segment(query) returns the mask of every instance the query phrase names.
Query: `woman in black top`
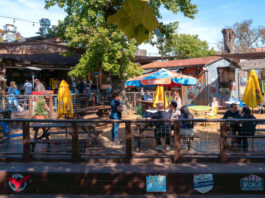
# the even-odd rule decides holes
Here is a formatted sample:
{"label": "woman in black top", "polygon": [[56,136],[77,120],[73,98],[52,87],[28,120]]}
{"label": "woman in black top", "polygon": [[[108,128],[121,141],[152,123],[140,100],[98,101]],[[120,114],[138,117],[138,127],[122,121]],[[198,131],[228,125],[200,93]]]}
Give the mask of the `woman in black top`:
{"label": "woman in black top", "polygon": [[[239,131],[239,136],[253,136],[255,134],[256,126],[256,122],[252,121],[253,122],[246,121],[245,123],[243,120],[242,125]],[[256,119],[251,113],[250,109],[248,107],[244,107],[242,110],[242,114],[241,119]],[[249,150],[248,149],[248,142],[247,137],[239,137],[238,139],[238,143],[241,148],[245,151]],[[242,143],[242,147],[241,147],[241,143]]]}

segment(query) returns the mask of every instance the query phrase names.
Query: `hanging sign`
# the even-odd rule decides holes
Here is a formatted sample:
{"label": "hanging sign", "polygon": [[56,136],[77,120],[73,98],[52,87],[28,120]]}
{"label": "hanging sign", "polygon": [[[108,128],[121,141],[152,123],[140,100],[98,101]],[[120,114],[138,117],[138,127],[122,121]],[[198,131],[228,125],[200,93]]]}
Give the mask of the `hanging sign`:
{"label": "hanging sign", "polygon": [[147,192],[166,192],[166,176],[156,175],[158,176],[147,176],[146,179],[147,188]]}

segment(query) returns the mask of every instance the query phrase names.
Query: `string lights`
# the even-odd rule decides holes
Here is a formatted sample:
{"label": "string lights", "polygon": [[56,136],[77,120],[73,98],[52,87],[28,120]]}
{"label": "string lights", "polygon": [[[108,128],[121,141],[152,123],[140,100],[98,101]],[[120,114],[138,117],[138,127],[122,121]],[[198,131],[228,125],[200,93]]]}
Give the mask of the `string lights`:
{"label": "string lights", "polygon": [[13,20],[13,24],[17,23],[16,22],[16,21],[20,21],[28,23],[32,23],[33,27],[35,27],[35,24],[39,24],[40,23],[36,21],[32,21],[25,19],[13,17],[5,16],[0,15],[0,18],[4,18]]}

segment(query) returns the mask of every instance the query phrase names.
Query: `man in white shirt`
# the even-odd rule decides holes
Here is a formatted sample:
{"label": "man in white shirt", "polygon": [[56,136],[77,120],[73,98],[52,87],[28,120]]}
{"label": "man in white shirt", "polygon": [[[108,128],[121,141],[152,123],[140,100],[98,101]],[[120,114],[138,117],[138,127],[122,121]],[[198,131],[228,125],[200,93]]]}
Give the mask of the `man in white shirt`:
{"label": "man in white shirt", "polygon": [[40,81],[39,79],[35,79],[34,82],[36,84],[35,89],[35,91],[45,91],[45,87],[44,86]]}

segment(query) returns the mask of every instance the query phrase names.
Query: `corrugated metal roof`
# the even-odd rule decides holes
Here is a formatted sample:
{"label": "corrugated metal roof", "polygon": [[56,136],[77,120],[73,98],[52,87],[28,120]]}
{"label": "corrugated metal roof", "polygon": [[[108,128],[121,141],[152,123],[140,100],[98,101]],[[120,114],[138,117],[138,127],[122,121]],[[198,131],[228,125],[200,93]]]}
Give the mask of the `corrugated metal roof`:
{"label": "corrugated metal roof", "polygon": [[210,56],[208,57],[194,58],[178,60],[164,61],[159,62],[155,62],[148,64],[142,66],[143,69],[151,69],[166,68],[177,67],[181,67],[201,65],[207,65],[216,61],[223,59],[223,57],[217,56]]}

